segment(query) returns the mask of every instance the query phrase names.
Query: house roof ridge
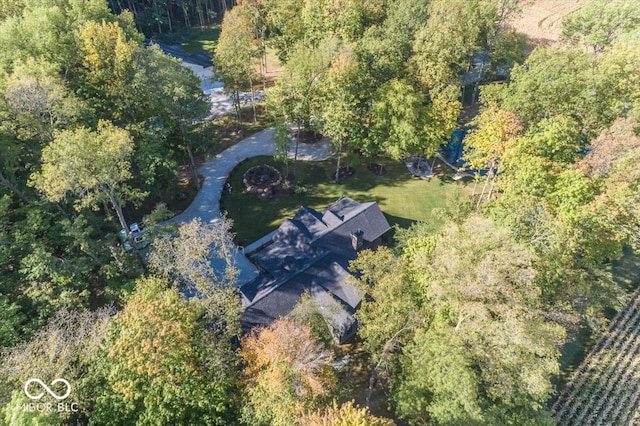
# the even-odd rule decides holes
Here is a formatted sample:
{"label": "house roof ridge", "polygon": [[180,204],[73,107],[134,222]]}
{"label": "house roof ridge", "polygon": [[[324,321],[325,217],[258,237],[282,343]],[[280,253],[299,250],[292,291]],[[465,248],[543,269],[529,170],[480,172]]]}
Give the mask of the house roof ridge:
{"label": "house roof ridge", "polygon": [[[315,285],[322,288],[351,314],[355,313],[357,307],[352,306],[349,301],[344,299],[337,294],[333,289],[327,287],[321,283]],[[346,282],[343,284],[354,289],[354,294],[358,295],[358,288]],[[338,262],[334,260],[330,260],[330,264],[333,268],[334,266],[341,267],[341,266]],[[347,293],[343,295],[347,298]]]}
{"label": "house roof ridge", "polygon": [[358,215],[372,207],[378,204],[375,202],[368,202],[359,204],[361,205],[354,209],[344,216],[342,221],[338,224],[333,227],[328,228],[321,233],[316,236],[314,235],[310,242],[312,244],[316,242],[328,234],[348,224],[350,220],[351,220],[358,216]]}
{"label": "house roof ridge", "polygon": [[290,281],[294,278],[300,274],[304,272],[312,266],[317,262],[327,256],[331,252],[327,251],[323,251],[321,254],[313,258],[311,262],[306,265],[307,266],[289,274],[285,274],[281,276],[277,277],[271,275],[274,279],[275,284],[264,290],[264,294],[259,290],[256,295],[250,303],[244,307],[246,309],[252,306],[286,283]]}

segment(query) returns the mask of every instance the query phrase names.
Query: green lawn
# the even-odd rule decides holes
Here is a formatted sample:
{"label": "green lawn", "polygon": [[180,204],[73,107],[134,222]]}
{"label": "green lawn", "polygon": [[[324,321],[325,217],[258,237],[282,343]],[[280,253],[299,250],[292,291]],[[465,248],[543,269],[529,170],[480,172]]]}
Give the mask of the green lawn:
{"label": "green lawn", "polygon": [[282,172],[283,168],[282,164],[275,163],[272,157],[256,157],[239,164],[231,175],[232,194],[224,196],[221,202],[222,208],[228,211],[228,215],[234,222],[234,229],[239,245],[247,245],[275,229],[287,218],[291,218],[302,204],[318,210],[322,210],[345,195],[361,202],[377,201],[391,224],[398,224],[405,227],[416,221],[431,221],[440,222],[440,218],[434,217],[431,213],[434,208],[443,206],[447,193],[458,188],[466,190],[466,182],[453,182],[451,170],[436,163],[437,176],[429,180],[425,180],[412,177],[401,162],[384,159],[375,160],[385,166],[387,173],[383,176],[377,176],[368,170],[365,163],[352,165],[357,172],[342,184],[335,184],[329,179],[335,168],[335,159],[319,162],[299,162],[297,169],[298,180],[307,190],[306,194],[286,196],[262,199],[254,194],[245,191],[242,182],[242,175],[249,167],[264,163],[274,165]]}
{"label": "green lawn", "polygon": [[188,54],[195,54],[203,50],[212,54],[214,50],[220,34],[220,25],[211,25],[206,27],[197,28],[187,31],[157,35],[157,40],[169,44],[178,44],[182,46]]}
{"label": "green lawn", "polygon": [[220,25],[212,25],[212,26],[201,28],[194,30],[189,34],[189,38],[180,43],[187,53],[192,54],[198,53],[200,51],[206,51],[212,54],[217,43],[220,33]]}

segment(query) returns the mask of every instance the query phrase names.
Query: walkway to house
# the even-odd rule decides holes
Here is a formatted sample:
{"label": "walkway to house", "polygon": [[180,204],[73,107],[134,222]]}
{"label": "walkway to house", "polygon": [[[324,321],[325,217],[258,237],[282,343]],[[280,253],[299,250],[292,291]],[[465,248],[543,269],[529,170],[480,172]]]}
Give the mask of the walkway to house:
{"label": "walkway to house", "polygon": [[[198,173],[204,177],[203,185],[191,204],[180,214],[168,220],[167,224],[188,222],[199,217],[203,223],[213,223],[221,218],[220,207],[220,200],[224,185],[229,175],[236,165],[245,159],[263,155],[272,155],[275,149],[275,143],[273,139],[274,128],[269,128],[246,138],[222,152],[212,159],[206,162],[198,169]],[[321,161],[327,159],[331,156],[330,149],[330,143],[326,138],[315,144],[299,144],[298,159],[306,161]],[[241,286],[257,275],[257,270],[249,260],[243,254],[243,248],[236,250],[235,263],[240,272],[236,286]],[[293,153],[290,149],[289,157],[293,157]],[[241,190],[239,187],[234,190]]]}

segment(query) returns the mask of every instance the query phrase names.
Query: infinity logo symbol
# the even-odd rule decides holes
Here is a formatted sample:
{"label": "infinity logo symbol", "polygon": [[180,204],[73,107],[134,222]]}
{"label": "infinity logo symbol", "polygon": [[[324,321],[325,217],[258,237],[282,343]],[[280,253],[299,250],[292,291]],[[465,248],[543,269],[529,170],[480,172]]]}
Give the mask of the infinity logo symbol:
{"label": "infinity logo symbol", "polygon": [[61,396],[58,395],[53,391],[43,382],[40,379],[32,378],[25,383],[24,388],[24,392],[27,397],[33,400],[38,400],[42,398],[46,393],[42,392],[36,395],[31,394],[28,389],[31,383],[37,383],[47,392],[53,397],[59,400],[62,400],[68,397],[71,391],[71,387],[70,383],[66,380],[62,378],[55,379],[51,383],[51,387],[57,383],[61,383],[65,384],[67,388],[66,392]]}

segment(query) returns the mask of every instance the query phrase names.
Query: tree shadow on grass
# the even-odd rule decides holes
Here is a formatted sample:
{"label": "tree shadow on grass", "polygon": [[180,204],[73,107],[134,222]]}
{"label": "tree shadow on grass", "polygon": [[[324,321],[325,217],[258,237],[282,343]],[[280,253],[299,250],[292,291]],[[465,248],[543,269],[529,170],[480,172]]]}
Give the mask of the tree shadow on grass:
{"label": "tree shadow on grass", "polygon": [[[300,191],[291,195],[271,198],[263,198],[245,191],[242,176],[247,169],[258,164],[267,164],[275,166],[283,174],[287,173],[287,166],[269,156],[250,158],[237,166],[230,175],[229,182],[233,189],[230,194],[226,194],[220,205],[234,222],[233,230],[236,234],[238,243],[244,245],[249,244],[277,228],[285,220],[294,216],[300,206],[304,205],[321,211],[341,198],[347,196],[359,202],[378,202],[392,224],[407,227],[416,220],[430,220],[432,208],[439,206],[444,193],[440,187],[448,183],[437,185],[411,175],[402,162],[389,159],[373,159],[377,163],[383,165],[388,172],[382,176],[371,172],[367,167],[369,161],[351,162],[350,166],[356,168],[356,173],[341,184],[337,184],[330,179],[335,169],[335,159],[318,162],[298,162],[296,166],[296,186]],[[293,165],[289,162],[288,172],[292,173]]]}

